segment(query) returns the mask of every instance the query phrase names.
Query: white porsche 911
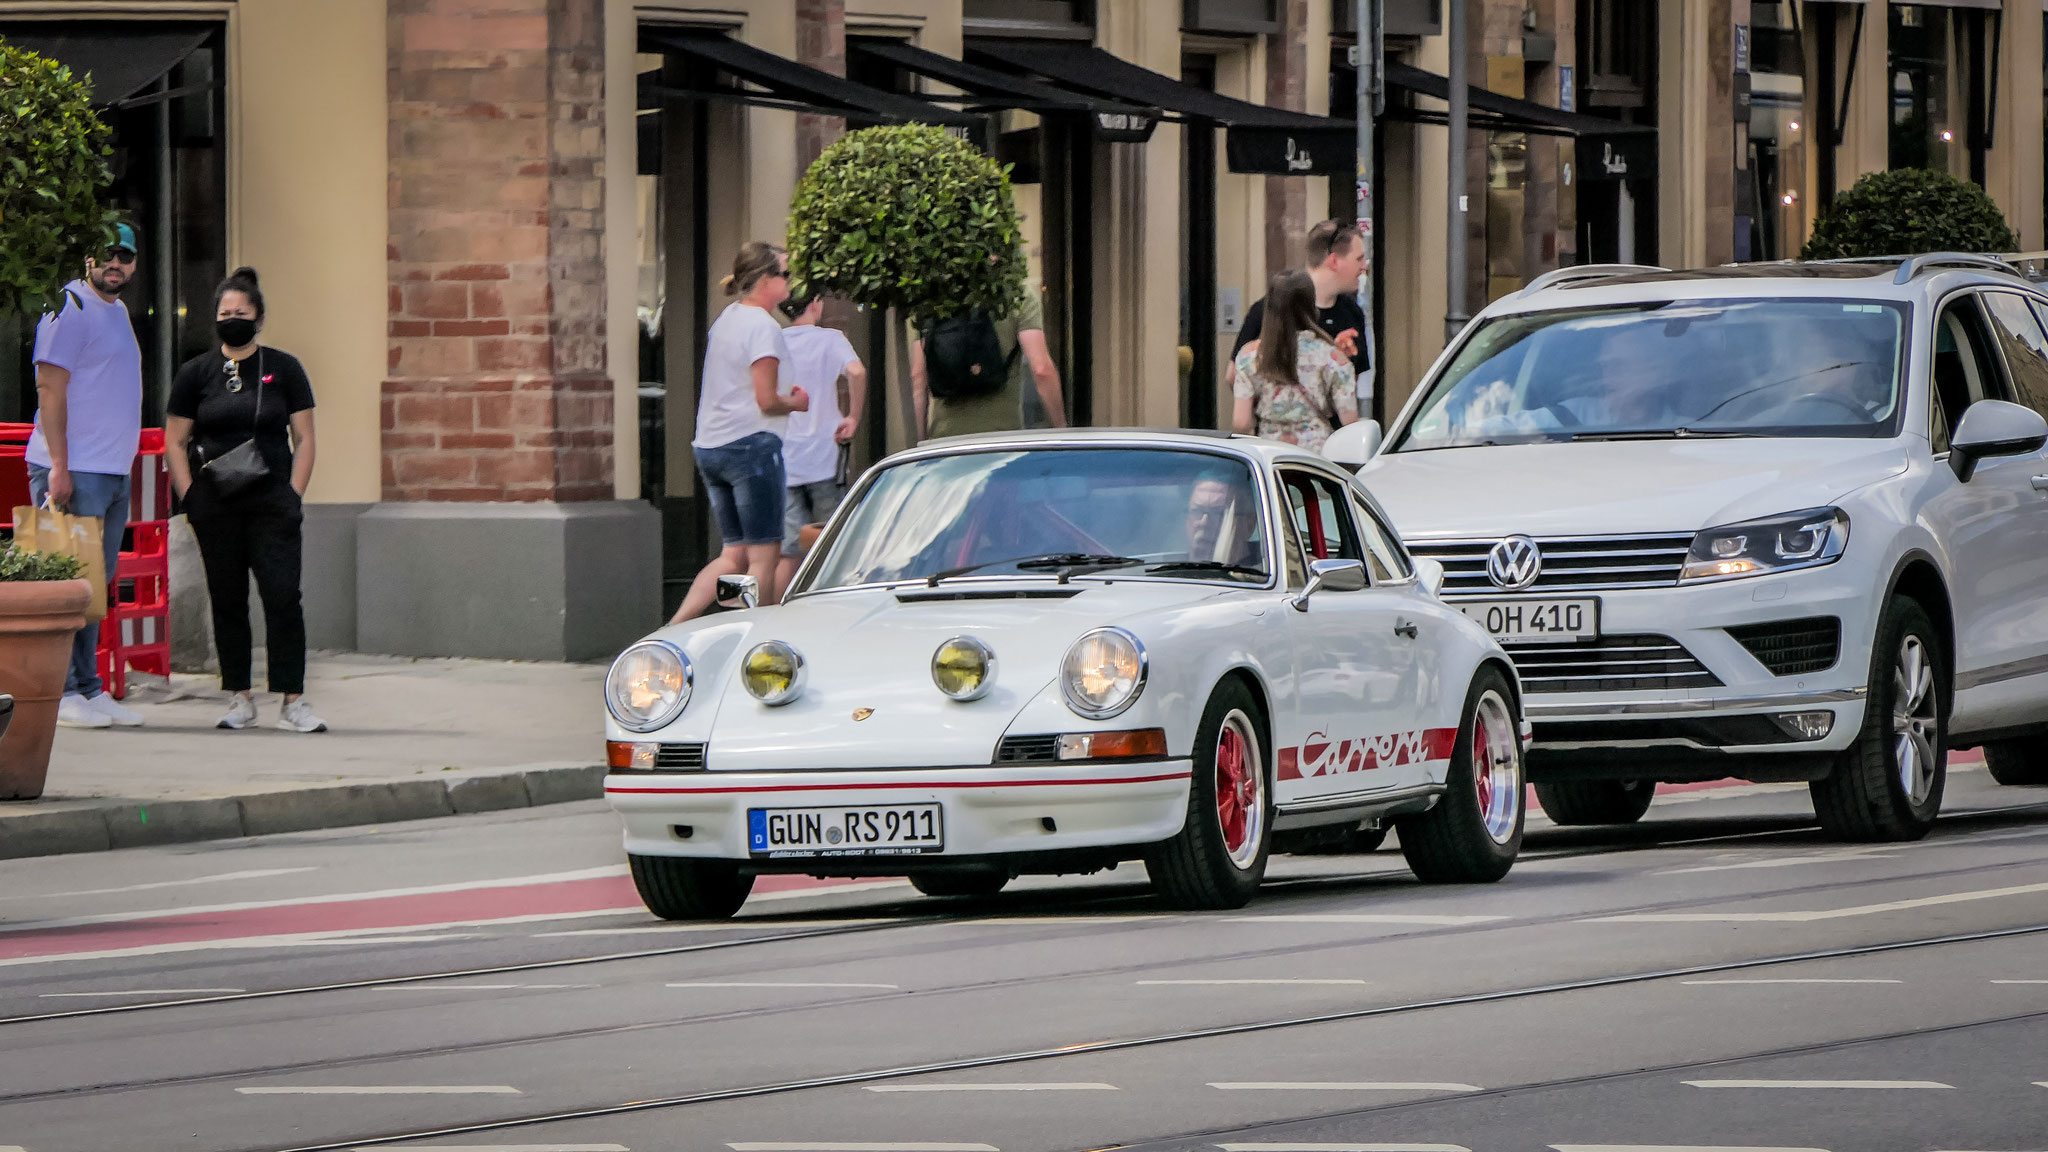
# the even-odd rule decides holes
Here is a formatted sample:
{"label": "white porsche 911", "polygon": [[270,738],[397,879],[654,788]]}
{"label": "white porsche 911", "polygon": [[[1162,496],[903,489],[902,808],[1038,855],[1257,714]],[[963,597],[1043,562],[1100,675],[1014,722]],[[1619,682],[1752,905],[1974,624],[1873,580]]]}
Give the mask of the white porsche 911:
{"label": "white porsche 911", "polygon": [[[731,916],[761,873],[907,877],[927,895],[991,895],[1019,873],[1086,873],[1141,859],[1165,901],[1183,908],[1238,908],[1255,894],[1270,852],[1371,848],[1392,819],[1411,868],[1425,881],[1493,881],[1509,871],[1522,840],[1524,722],[1514,666],[1483,627],[1438,601],[1440,567],[1410,558],[1360,481],[1313,455],[1272,441],[1200,433],[1087,431],[988,435],[937,442],[889,458],[864,476],[806,558],[783,605],[726,612],[660,630],[620,654],[607,676],[607,798],[624,819],[632,876],[649,910],[670,919]],[[745,581],[728,577],[733,599],[752,599]]]}

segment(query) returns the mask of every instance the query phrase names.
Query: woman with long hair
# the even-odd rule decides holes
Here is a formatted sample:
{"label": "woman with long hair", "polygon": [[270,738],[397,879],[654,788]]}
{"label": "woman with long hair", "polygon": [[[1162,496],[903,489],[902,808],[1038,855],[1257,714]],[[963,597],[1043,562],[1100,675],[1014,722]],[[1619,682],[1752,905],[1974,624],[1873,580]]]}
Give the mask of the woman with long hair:
{"label": "woman with long hair", "polygon": [[1234,423],[1235,430],[1318,450],[1336,428],[1358,419],[1354,372],[1349,359],[1317,322],[1315,283],[1306,272],[1293,268],[1273,276],[1265,301],[1263,322],[1258,341],[1246,345],[1235,360]]}
{"label": "woman with long hair", "polygon": [[672,622],[690,619],[710,608],[720,576],[747,573],[756,579],[761,604],[775,603],[776,573],[783,542],[785,478],[781,441],[788,413],[808,411],[808,394],[795,384],[791,352],[772,310],[789,297],[787,256],[782,248],[759,241],[743,244],[723,285],[726,295],[739,297],[722,312],[708,332],[693,450],[697,467],[720,531],[723,551],[698,573]]}

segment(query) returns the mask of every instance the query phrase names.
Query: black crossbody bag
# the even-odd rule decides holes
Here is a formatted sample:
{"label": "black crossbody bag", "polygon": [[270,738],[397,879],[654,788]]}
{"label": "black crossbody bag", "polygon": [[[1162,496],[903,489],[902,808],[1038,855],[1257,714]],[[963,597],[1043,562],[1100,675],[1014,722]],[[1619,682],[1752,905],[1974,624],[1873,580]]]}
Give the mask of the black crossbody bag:
{"label": "black crossbody bag", "polygon": [[[201,472],[208,477],[219,495],[226,497],[242,492],[271,474],[255,440],[259,422],[264,383],[262,351],[258,348],[258,384],[255,409],[252,414],[250,438],[232,448],[209,459],[197,438],[193,442],[193,452],[199,463]],[[240,379],[238,364],[230,359],[226,372],[239,385]],[[229,387],[230,392],[240,392],[240,387]]]}

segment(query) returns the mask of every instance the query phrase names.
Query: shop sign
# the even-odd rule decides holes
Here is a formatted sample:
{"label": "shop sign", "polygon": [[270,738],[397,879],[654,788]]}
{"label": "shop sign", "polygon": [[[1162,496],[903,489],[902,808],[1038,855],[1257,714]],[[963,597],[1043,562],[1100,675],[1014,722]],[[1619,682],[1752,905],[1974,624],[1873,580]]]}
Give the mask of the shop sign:
{"label": "shop sign", "polygon": [[1247,174],[1286,175],[1350,175],[1356,172],[1356,132],[1348,127],[1334,128],[1283,129],[1252,127],[1230,127],[1226,135],[1226,153],[1230,171]]}
{"label": "shop sign", "polygon": [[1575,149],[1578,159],[1577,179],[1582,182],[1638,180],[1654,177],[1656,165],[1656,134],[1648,132],[1609,136],[1589,136],[1580,138]]}

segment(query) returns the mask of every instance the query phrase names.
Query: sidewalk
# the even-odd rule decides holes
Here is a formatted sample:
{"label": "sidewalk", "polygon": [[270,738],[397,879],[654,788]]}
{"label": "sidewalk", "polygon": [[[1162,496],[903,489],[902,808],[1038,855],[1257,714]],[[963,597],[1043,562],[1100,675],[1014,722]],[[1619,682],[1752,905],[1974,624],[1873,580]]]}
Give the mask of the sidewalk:
{"label": "sidewalk", "polygon": [[332,728],[327,733],[303,734],[275,730],[279,696],[258,693],[262,727],[238,732],[213,727],[227,701],[212,675],[131,676],[126,704],[147,718],[143,728],[58,729],[46,793],[36,802],[0,802],[0,859],[387,822],[598,798],[602,779],[602,665],[389,657],[349,653],[313,653],[308,666],[308,699]]}

